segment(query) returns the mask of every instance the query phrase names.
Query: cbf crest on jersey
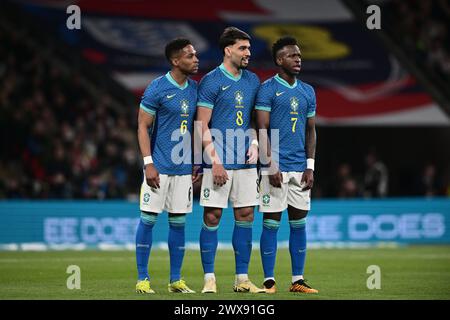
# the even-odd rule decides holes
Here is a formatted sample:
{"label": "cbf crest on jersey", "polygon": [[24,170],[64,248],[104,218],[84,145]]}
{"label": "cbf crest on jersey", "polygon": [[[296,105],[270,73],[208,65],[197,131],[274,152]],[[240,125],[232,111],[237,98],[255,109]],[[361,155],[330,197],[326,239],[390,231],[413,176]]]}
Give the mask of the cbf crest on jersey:
{"label": "cbf crest on jersey", "polygon": [[237,106],[242,106],[243,99],[244,99],[243,95],[241,91],[236,91],[235,94],[235,101]]}
{"label": "cbf crest on jersey", "polygon": [[290,101],[291,109],[291,114],[298,114],[299,101],[298,101],[297,97],[293,96],[295,97],[291,97]]}
{"label": "cbf crest on jersey", "polygon": [[181,116],[188,117],[189,115],[189,104],[188,100],[183,99],[183,100],[180,101],[181,111]]}

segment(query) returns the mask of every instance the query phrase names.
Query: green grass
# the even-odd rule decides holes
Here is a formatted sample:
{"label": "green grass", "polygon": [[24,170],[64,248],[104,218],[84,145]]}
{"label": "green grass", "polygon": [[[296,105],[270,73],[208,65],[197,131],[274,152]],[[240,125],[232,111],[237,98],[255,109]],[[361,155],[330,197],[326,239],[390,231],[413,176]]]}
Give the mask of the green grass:
{"label": "green grass", "polygon": [[[134,292],[136,277],[134,251],[103,252],[99,251],[25,252],[0,252],[0,299],[190,299],[233,299],[258,299],[262,300],[285,299],[450,299],[450,246],[416,246],[394,249],[323,249],[309,250],[305,272],[310,284],[321,292],[317,295],[292,294],[287,291],[290,281],[290,259],[288,250],[280,250],[277,257],[276,272],[278,293],[274,295],[260,295],[238,294],[231,291],[234,278],[234,257],[232,251],[219,251],[216,260],[216,271],[219,293],[215,295],[194,294],[190,295],[168,294],[167,289],[169,262],[167,251],[155,250],[150,255],[150,270],[152,285],[157,294],[153,295],[139,295]],[[198,292],[204,283],[199,253],[190,249],[186,254],[183,269],[183,275],[190,287]],[[69,265],[78,265],[81,269],[81,290],[67,290],[66,282],[69,275],[65,271]],[[369,290],[365,284],[369,276],[366,272],[368,265],[378,265],[381,269],[381,289]],[[263,277],[259,252],[254,250],[250,267],[250,277],[254,283],[260,285]]]}

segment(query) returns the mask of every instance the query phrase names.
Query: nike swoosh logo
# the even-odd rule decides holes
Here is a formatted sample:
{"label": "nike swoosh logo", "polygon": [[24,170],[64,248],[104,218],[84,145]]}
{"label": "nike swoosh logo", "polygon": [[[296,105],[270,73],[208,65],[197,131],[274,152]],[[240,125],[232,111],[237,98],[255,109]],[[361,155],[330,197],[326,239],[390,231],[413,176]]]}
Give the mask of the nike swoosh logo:
{"label": "nike swoosh logo", "polygon": [[227,85],[229,86],[222,86],[222,91],[224,91],[228,89],[231,85]]}
{"label": "nike swoosh logo", "polygon": [[272,254],[274,252],[263,252],[264,255]]}
{"label": "nike swoosh logo", "polygon": [[283,92],[276,92],[276,95],[277,97],[283,94],[284,94],[284,90]]}
{"label": "nike swoosh logo", "polygon": [[173,95],[167,95],[166,97],[169,99],[173,98],[176,94],[171,94]]}

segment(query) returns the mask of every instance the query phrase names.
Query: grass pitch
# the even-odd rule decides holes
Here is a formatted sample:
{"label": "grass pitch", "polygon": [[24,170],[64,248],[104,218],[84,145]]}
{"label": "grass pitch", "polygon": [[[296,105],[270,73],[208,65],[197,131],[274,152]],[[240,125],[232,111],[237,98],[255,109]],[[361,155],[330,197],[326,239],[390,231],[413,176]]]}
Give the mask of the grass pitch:
{"label": "grass pitch", "polygon": [[[228,250],[218,251],[216,259],[216,274],[219,293],[204,295],[198,293],[189,295],[168,293],[169,259],[167,251],[155,250],[151,253],[149,270],[151,277],[152,288],[157,292],[153,295],[139,295],[134,292],[136,279],[135,255],[133,251],[120,251],[110,252],[98,251],[8,252],[0,252],[0,299],[127,299],[152,300],[163,299],[228,300],[251,299],[265,300],[282,299],[381,299],[385,300],[398,299],[450,299],[450,246],[415,246],[395,249],[316,249],[308,251],[305,273],[309,283],[320,291],[318,295],[293,294],[288,292],[291,274],[290,258],[288,250],[279,250],[275,269],[278,291],[275,295],[233,293],[232,288],[234,277],[234,253]],[[204,284],[199,251],[187,250],[185,257],[182,273],[189,286],[199,292]],[[259,251],[253,250],[249,273],[251,280],[258,285],[262,285],[263,275]],[[66,271],[69,265],[78,265],[81,270],[81,289],[68,290],[66,284],[69,275]],[[381,289],[368,289],[366,284],[369,276],[366,269],[371,265],[378,265],[381,270]]]}

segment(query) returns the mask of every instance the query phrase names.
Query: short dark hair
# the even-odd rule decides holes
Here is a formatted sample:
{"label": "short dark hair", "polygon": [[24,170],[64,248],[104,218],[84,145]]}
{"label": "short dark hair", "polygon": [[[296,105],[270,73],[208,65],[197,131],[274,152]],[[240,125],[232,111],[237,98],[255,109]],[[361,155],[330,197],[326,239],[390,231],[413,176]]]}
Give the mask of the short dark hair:
{"label": "short dark hair", "polygon": [[165,55],[170,64],[172,64],[171,60],[173,56],[179,52],[181,50],[188,45],[192,44],[189,39],[181,38],[176,38],[171,41],[166,45],[165,50]]}
{"label": "short dark hair", "polygon": [[297,41],[294,37],[290,36],[285,36],[280,38],[273,44],[272,49],[272,55],[275,65],[279,65],[277,63],[277,53],[284,47],[290,45],[295,45],[299,46],[298,42]]}
{"label": "short dark hair", "polygon": [[220,49],[221,49],[224,54],[224,51],[225,47],[235,44],[237,40],[251,40],[251,37],[245,32],[235,27],[227,27],[224,31],[220,37],[219,42]]}

